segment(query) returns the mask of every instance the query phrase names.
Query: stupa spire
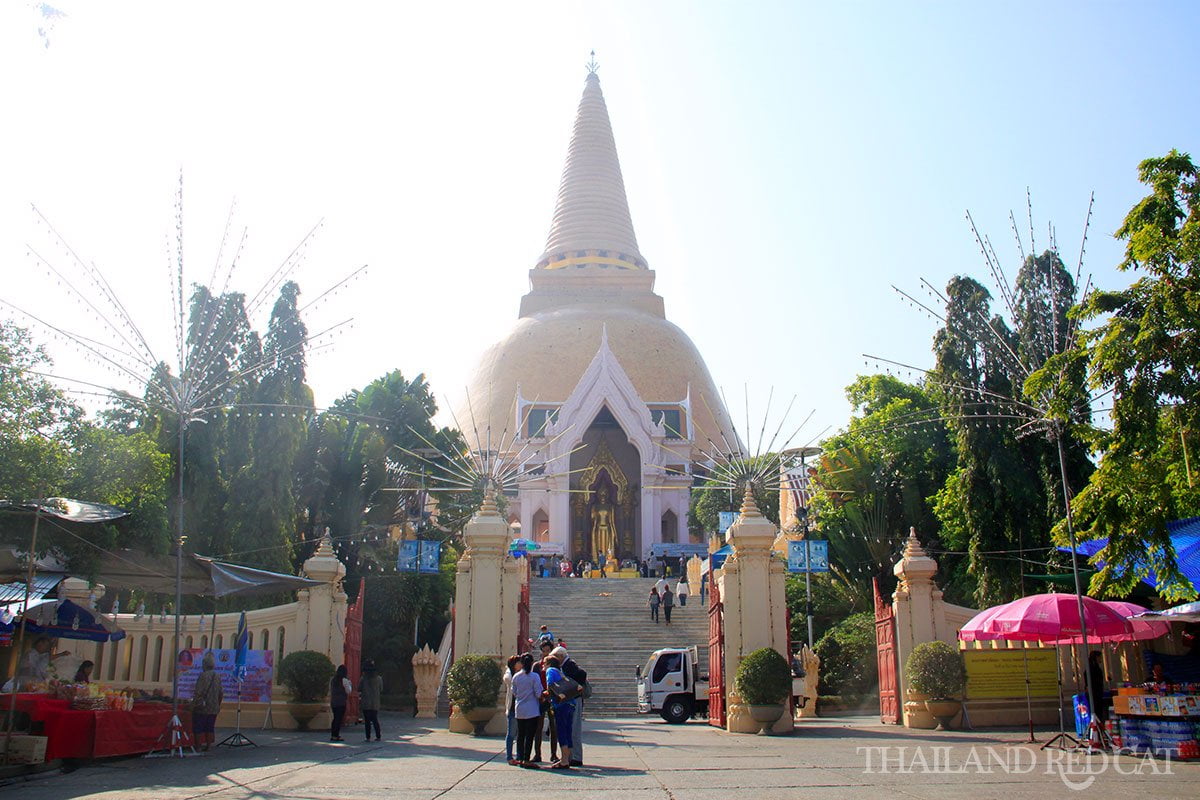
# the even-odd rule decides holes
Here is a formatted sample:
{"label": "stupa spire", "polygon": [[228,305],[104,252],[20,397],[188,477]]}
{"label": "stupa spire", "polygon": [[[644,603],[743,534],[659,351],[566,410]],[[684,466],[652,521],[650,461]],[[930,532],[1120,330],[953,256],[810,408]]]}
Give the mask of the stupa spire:
{"label": "stupa spire", "polygon": [[593,51],[569,146],[546,247],[536,266],[543,269],[589,266],[645,270],[647,265],[638,248],[627,200],[613,133],[597,72],[598,68]]}

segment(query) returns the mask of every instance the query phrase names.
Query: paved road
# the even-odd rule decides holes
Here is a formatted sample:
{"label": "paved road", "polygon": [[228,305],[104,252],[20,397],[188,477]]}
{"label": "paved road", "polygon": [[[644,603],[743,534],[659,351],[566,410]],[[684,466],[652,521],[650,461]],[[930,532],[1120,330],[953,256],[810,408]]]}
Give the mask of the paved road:
{"label": "paved road", "polygon": [[586,768],[569,772],[521,770],[503,763],[503,740],[462,737],[399,715],[384,715],[385,742],[330,744],[320,734],[252,733],[263,746],[182,759],[132,759],[112,761],[0,788],[0,796],[37,800],[89,798],[112,800],[247,800],[331,800],[515,798],[677,800],[807,798],[905,798],[910,800],[1056,798],[1074,796],[1067,783],[1087,788],[1088,798],[1200,798],[1200,764],[1149,764],[1129,756],[1115,761],[1098,755],[1069,762],[1065,756],[1021,746],[1021,733],[942,733],[906,731],[865,719],[807,721],[793,737],[764,737],[724,734],[701,723],[673,726],[645,718],[588,722]]}

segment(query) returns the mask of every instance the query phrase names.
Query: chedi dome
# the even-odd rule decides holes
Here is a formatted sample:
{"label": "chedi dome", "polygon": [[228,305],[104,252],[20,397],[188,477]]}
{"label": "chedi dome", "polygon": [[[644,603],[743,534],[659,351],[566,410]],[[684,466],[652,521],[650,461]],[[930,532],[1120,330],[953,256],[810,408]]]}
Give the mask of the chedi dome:
{"label": "chedi dome", "polygon": [[738,441],[726,409],[700,354],[685,332],[666,319],[662,298],[653,292],[655,275],[638,249],[606,105],[594,65],[589,70],[573,130],[547,244],[530,273],[530,291],[521,300],[519,318],[511,331],[483,354],[456,418],[470,444],[478,450],[503,448],[542,467],[522,483],[508,509],[512,519],[521,523],[523,536],[543,542],[542,552],[561,552],[574,558],[642,558],[652,553],[706,551],[703,542],[688,542],[687,515],[692,465]]}

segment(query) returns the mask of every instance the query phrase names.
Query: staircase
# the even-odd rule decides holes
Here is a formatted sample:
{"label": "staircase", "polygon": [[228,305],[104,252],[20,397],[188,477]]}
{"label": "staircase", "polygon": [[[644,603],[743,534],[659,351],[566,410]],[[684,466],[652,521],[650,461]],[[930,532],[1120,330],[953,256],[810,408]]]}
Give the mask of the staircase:
{"label": "staircase", "polygon": [[648,595],[656,579],[531,578],[529,633],[535,638],[541,625],[547,625],[554,636],[566,640],[569,653],[587,673],[594,695],[586,701],[586,716],[591,717],[629,716],[637,713],[636,667],[645,664],[650,654],[659,648],[697,646],[699,653],[701,675],[708,675],[708,616],[697,595],[690,596],[686,607],[674,606],[671,627],[666,627],[661,608],[659,624],[655,625],[649,618]]}

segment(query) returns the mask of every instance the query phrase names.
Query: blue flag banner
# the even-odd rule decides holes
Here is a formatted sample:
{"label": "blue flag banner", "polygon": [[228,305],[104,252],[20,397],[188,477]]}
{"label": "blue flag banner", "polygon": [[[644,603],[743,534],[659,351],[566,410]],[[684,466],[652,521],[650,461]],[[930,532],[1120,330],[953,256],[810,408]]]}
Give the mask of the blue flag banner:
{"label": "blue flag banner", "polygon": [[417,572],[425,574],[437,574],[440,569],[440,562],[441,542],[425,540],[401,540],[397,562],[397,570],[401,572]]}
{"label": "blue flag banner", "polygon": [[419,563],[419,572],[428,574],[432,573],[435,574],[439,572],[440,564],[440,556],[441,542],[437,541],[432,541],[424,540],[420,542]]}
{"label": "blue flag banner", "polygon": [[794,573],[820,573],[829,572],[828,542],[823,540],[801,540],[788,542],[788,571]]}
{"label": "blue flag banner", "polygon": [[247,655],[250,644],[245,612],[243,610],[239,618],[235,642],[235,653],[234,675],[235,679],[240,681],[246,679]]}
{"label": "blue flag banner", "polygon": [[405,540],[400,542],[399,554],[397,562],[397,570],[401,572],[416,572],[418,567],[419,547],[421,543],[416,540]]}

